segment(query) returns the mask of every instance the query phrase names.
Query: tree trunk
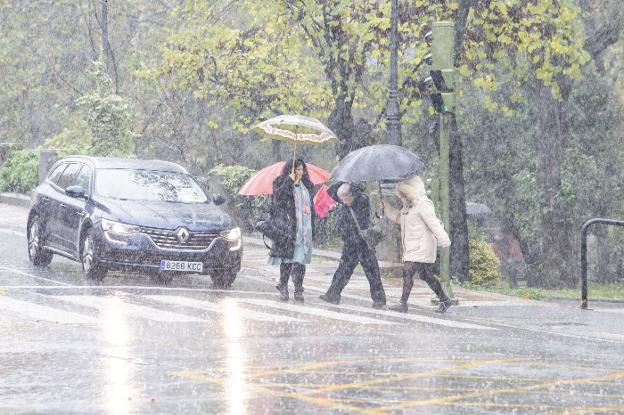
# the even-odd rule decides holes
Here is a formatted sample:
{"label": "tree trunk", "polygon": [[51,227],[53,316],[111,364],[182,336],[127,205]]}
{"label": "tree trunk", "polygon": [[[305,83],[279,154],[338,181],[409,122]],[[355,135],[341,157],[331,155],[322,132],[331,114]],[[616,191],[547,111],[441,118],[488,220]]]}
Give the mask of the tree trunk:
{"label": "tree trunk", "polygon": [[108,22],[108,0],[101,0],[101,13],[100,22],[102,38],[101,39],[103,56],[106,70],[113,80],[116,94],[119,94],[119,86],[116,65],[109,39]]}
{"label": "tree trunk", "polygon": [[550,88],[542,85],[539,91],[539,110],[538,164],[537,180],[541,193],[541,237],[542,259],[543,266],[541,280],[543,286],[549,288],[558,287],[562,285],[574,286],[576,280],[574,276],[574,249],[572,244],[576,242],[573,229],[574,225],[568,222],[558,202],[558,198],[561,187],[560,167],[565,155],[565,139],[562,127],[562,104],[552,96]]}
{"label": "tree trunk", "polygon": [[335,106],[328,119],[328,127],[336,134],[339,141],[336,147],[336,152],[340,160],[341,159],[353,150],[352,138],[354,129],[354,123],[352,113],[352,102],[348,99],[346,95],[339,95],[335,101]]}
{"label": "tree trunk", "polygon": [[449,204],[450,238],[452,242],[450,249],[450,275],[462,282],[467,281],[469,268],[469,239],[467,222],[463,169],[463,150],[462,139],[458,129],[455,117],[451,115],[447,117],[449,121]]}

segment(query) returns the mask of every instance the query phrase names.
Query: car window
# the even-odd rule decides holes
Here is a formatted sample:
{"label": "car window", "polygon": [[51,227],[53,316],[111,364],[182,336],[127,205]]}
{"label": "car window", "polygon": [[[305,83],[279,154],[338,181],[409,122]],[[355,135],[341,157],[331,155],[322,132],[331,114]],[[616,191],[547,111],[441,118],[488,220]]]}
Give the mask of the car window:
{"label": "car window", "polygon": [[60,176],[67,166],[67,164],[65,163],[61,163],[63,164],[58,165],[50,174],[48,178],[51,182],[57,184]]}
{"label": "car window", "polygon": [[183,173],[134,169],[96,169],[95,193],[105,197],[125,200],[146,201],[161,201],[177,203],[204,203],[208,200],[204,192],[191,176]]}
{"label": "car window", "polygon": [[81,168],[82,164],[75,163],[71,163],[63,172],[58,182],[58,186],[63,189],[65,189],[70,186],[74,185],[76,176],[78,172]]}
{"label": "car window", "polygon": [[84,189],[86,194],[90,193],[91,170],[87,165],[83,165],[74,182],[74,185],[80,186]]}

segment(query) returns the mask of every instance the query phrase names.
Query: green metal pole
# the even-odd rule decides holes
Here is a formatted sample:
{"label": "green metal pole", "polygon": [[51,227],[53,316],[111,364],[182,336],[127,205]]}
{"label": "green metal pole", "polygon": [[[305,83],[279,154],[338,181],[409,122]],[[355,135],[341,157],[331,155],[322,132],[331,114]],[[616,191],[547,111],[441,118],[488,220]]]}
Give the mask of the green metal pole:
{"label": "green metal pole", "polygon": [[[440,207],[441,217],[446,229],[450,234],[449,206],[449,135],[447,123],[447,115],[441,113],[440,118],[440,162],[439,166],[440,190]],[[449,249],[442,249],[440,260],[440,277],[444,290],[449,297],[454,301],[454,296],[451,285],[449,273],[450,267],[450,261]]]}
{"label": "green metal pole", "polygon": [[[449,199],[449,118],[454,116],[448,112],[455,112],[455,92],[447,92],[442,95],[444,99],[444,106],[443,111],[440,115],[440,152],[439,175],[439,194],[441,218],[449,235],[450,233]],[[433,42],[432,47],[432,65],[433,69],[441,70],[449,88],[454,91],[455,87],[454,48],[455,29],[454,22],[449,21],[433,22],[432,27]],[[448,296],[456,303],[450,280],[450,260],[449,249],[442,249],[440,263],[440,278],[444,289]]]}

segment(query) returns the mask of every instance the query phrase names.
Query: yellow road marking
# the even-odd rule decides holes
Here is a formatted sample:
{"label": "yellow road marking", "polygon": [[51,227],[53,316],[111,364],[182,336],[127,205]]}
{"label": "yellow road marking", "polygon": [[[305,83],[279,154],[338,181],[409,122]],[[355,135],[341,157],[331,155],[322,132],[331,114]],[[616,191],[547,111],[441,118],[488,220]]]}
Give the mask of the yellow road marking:
{"label": "yellow road marking", "polygon": [[579,410],[573,411],[566,411],[556,414],[552,415],[583,415],[587,414],[590,415],[603,412],[609,412],[613,411],[622,412],[622,406],[620,405],[618,406],[592,407],[588,408],[584,408]]}
{"label": "yellow road marking", "polygon": [[[284,392],[277,391],[259,384],[251,383],[246,386],[261,395],[294,399],[314,404],[326,408],[337,410],[342,410],[364,415],[388,415],[387,412],[378,410],[373,408],[362,408],[343,404],[335,400],[327,398],[318,398],[307,396],[302,396],[300,393]],[[215,384],[224,385],[227,380],[219,379],[214,379],[198,373],[187,371],[182,371],[178,372],[168,372],[169,374],[183,378],[210,383]]]}
{"label": "yellow road marking", "polygon": [[[570,368],[588,370],[601,370],[594,368],[585,368],[536,362],[525,359],[505,359],[462,361],[461,359],[446,359],[445,362],[462,362],[451,367],[432,369],[426,372],[394,374],[385,378],[336,385],[276,382],[272,383],[246,383],[249,389],[268,396],[298,400],[325,408],[366,415],[386,415],[391,412],[411,407],[430,405],[462,405],[474,407],[529,408],[537,406],[564,411],[564,407],[538,403],[524,404],[485,402],[460,402],[466,399],[509,393],[530,392],[538,392],[542,389],[566,385],[603,383],[624,377],[624,371],[616,371],[605,375],[563,380],[474,392],[463,392],[451,388],[399,387],[383,385],[392,382],[427,377],[484,380],[542,381],[542,378],[529,377],[525,378],[517,377],[462,375],[456,372],[464,369],[491,364],[506,365],[521,362],[526,366]],[[440,362],[435,358],[402,358],[380,359],[359,359],[313,362],[294,367],[290,366],[258,366],[248,373],[250,380],[267,377],[314,371],[314,374],[326,374],[330,371],[317,370],[333,366],[352,365],[363,363],[397,363]],[[347,389],[399,390],[444,391],[455,392],[455,395],[418,401],[394,399],[364,399],[330,398],[317,395]],[[182,371],[168,373],[175,376],[198,381],[221,385],[226,383],[227,379],[214,378],[214,371],[196,372]],[[349,376],[367,375],[372,376],[386,374],[369,371],[331,371],[333,374]],[[607,412],[615,408],[610,406],[579,409],[574,413],[580,415],[595,412]],[[353,406],[359,404],[387,405],[374,408]],[[549,395],[566,395],[562,392],[547,391]],[[282,390],[288,388],[307,389],[293,392]],[[616,395],[598,395],[596,396],[613,399]],[[226,375],[227,370],[218,370],[221,374]]]}
{"label": "yellow road marking", "polygon": [[624,377],[624,371],[617,371],[606,375],[557,381],[512,388],[502,388],[491,390],[487,390],[438,398],[416,401],[403,401],[403,404],[397,407],[391,407],[379,408],[385,410],[393,410],[404,409],[410,407],[445,404],[471,398],[486,396],[493,396],[506,393],[513,393],[566,385],[582,384],[599,380],[611,380]]}
{"label": "yellow road marking", "polygon": [[477,360],[445,368],[435,369],[420,372],[388,377],[386,378],[355,382],[356,383],[331,385],[317,390],[313,392],[306,392],[309,393],[315,393],[332,392],[338,390],[363,388],[375,385],[399,381],[419,378],[429,376],[434,376],[440,373],[446,373],[489,364],[495,363],[499,364],[505,362],[518,361],[521,359],[506,359],[504,360]]}

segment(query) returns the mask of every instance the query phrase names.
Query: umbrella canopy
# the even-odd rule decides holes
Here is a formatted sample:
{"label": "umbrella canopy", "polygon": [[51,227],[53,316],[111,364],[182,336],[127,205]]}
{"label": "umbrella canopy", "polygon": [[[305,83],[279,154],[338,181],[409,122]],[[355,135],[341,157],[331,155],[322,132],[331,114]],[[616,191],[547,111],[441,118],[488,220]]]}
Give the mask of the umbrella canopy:
{"label": "umbrella canopy", "polygon": [[[239,191],[238,195],[253,196],[268,195],[272,194],[272,185],[274,180],[283,172],[285,161],[282,161],[266,167],[259,171],[247,181]],[[307,162],[306,165],[310,179],[314,185],[327,182],[330,176],[329,172],[322,169]]]}
{"label": "umbrella canopy", "polygon": [[486,204],[470,202],[466,202],[466,214],[468,215],[472,215],[476,216],[481,215],[485,215],[491,213],[491,210]]}
{"label": "umbrella canopy", "polygon": [[336,135],[319,120],[309,117],[298,115],[281,115],[259,123],[254,128],[270,136],[271,138],[289,142],[294,145],[302,143],[305,144],[320,144],[336,138]]}
{"label": "umbrella canopy", "polygon": [[333,180],[347,182],[357,182],[389,180],[400,180],[418,173],[424,170],[425,166],[424,162],[415,154],[400,146],[385,144],[377,144],[361,148],[348,154],[333,170],[331,176]]}

